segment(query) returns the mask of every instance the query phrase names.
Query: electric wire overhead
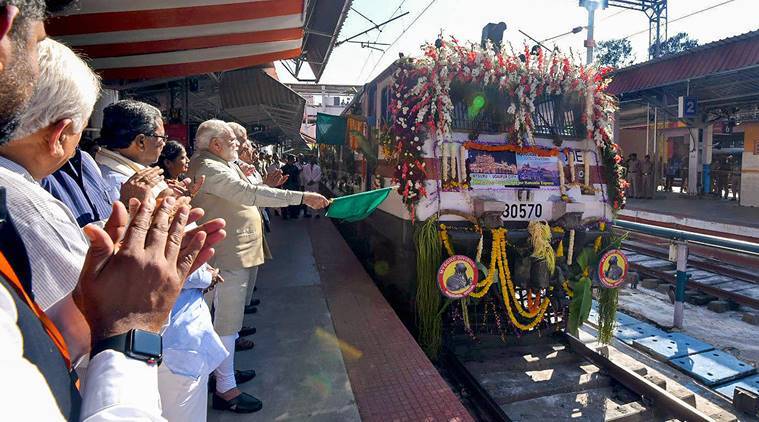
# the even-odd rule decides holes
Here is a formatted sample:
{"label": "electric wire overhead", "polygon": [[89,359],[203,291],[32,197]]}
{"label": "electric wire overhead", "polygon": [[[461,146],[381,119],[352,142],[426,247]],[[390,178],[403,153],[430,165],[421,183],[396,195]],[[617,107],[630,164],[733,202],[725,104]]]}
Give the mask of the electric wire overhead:
{"label": "electric wire overhead", "polygon": [[387,48],[382,54],[375,64],[374,66],[367,76],[367,80],[374,72],[384,56],[386,52],[394,46],[400,39],[430,8],[438,0],[431,0],[427,5],[401,33]]}
{"label": "electric wire overhead", "polygon": [[[716,8],[736,1],[737,0],[726,0],[721,2],[705,8],[695,11],[674,19],[669,20],[668,24],[670,24],[693,16]],[[646,30],[639,31],[628,35],[623,38],[628,38],[648,32],[648,29],[644,29]]]}
{"label": "electric wire overhead", "polygon": [[[368,53],[366,58],[363,63],[361,69],[358,74],[358,80],[362,80],[361,77],[363,76],[365,68],[368,63],[369,59],[373,56],[375,50],[373,49]],[[395,16],[401,9],[407,0],[402,0],[399,4],[388,19],[393,19]],[[382,32],[380,29],[373,43],[377,44]],[[384,44],[387,45],[389,44]]]}

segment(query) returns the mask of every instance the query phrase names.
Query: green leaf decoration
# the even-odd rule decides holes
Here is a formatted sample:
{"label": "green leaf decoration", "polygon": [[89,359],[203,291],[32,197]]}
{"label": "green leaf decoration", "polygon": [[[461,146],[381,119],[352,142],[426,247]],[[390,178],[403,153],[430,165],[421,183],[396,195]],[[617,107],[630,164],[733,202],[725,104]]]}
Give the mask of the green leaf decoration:
{"label": "green leaf decoration", "polygon": [[592,305],[591,284],[591,280],[587,277],[582,277],[574,286],[574,296],[570,304],[570,308],[568,322],[568,329],[570,333],[576,336],[579,332],[579,327],[588,319]]}
{"label": "green leaf decoration", "polygon": [[619,288],[601,288],[599,303],[598,339],[601,344],[609,344],[613,337],[613,332],[616,322],[616,316],[619,294]]}
{"label": "green leaf decoration", "polygon": [[577,263],[580,267],[581,271],[582,270],[588,269],[596,255],[592,248],[587,247],[582,250],[577,258]]}

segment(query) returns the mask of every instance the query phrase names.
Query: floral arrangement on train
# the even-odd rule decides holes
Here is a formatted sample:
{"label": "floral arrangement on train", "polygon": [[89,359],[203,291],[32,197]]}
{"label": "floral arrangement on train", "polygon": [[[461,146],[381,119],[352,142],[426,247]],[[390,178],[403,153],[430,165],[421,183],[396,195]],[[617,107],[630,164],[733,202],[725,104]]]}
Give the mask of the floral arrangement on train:
{"label": "floral arrangement on train", "polygon": [[526,47],[521,55],[496,51],[489,43],[483,48],[476,44],[465,46],[454,38],[447,40],[439,39],[433,44],[423,45],[423,57],[400,59],[395,75],[390,109],[393,117],[390,133],[397,160],[394,177],[399,186],[398,191],[413,216],[417,202],[428,194],[424,186],[429,174],[424,161],[423,145],[428,136],[434,135],[440,141],[451,134],[454,104],[451,99],[451,85],[454,81],[484,87],[495,87],[508,97],[507,113],[510,119],[508,142],[519,147],[527,147],[533,144],[535,101],[542,94],[572,96],[586,99],[581,119],[587,130],[587,137],[594,141],[602,159],[609,203],[614,211],[624,208],[626,183],[622,177],[622,158],[612,138],[612,118],[615,108],[614,99],[605,92],[610,80],[606,76],[609,69],[574,64],[571,58],[557,51],[544,55],[542,48],[534,54]]}

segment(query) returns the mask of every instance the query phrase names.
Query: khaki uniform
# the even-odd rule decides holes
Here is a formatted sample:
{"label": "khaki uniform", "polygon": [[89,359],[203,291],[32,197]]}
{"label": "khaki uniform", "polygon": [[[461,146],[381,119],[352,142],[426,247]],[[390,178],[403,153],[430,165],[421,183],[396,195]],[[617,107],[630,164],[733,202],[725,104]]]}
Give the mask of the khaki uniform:
{"label": "khaki uniform", "polygon": [[192,201],[192,206],[204,208],[205,214],[198,224],[217,218],[225,218],[227,237],[215,247],[216,252],[210,264],[222,270],[222,276],[230,276],[213,291],[214,295],[215,316],[214,325],[220,336],[236,334],[242,326],[243,313],[249,280],[254,276],[253,268],[263,264],[265,257],[262,218],[258,207],[281,207],[301,204],[303,193],[270,188],[264,185],[253,185],[236,164],[229,163],[208,151],[199,151],[193,156],[189,167],[188,176],[196,180],[203,175],[207,178],[198,193]]}
{"label": "khaki uniform", "polygon": [[641,169],[641,173],[642,187],[640,194],[641,197],[652,199],[655,191],[655,170],[653,162],[649,161],[643,161],[640,165]]}
{"label": "khaki uniform", "polygon": [[628,173],[629,193],[630,197],[635,198],[642,196],[641,188],[642,183],[641,174],[641,162],[638,160],[630,160],[628,166]]}

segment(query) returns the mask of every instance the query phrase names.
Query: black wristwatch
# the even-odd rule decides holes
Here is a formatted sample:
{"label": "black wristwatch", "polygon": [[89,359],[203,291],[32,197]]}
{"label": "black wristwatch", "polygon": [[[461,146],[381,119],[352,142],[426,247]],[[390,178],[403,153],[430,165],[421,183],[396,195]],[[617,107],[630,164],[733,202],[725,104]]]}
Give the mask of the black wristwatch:
{"label": "black wristwatch", "polygon": [[121,352],[133,359],[143,361],[149,364],[160,364],[162,360],[162,339],[160,335],[155,333],[138,329],[132,329],[126,333],[110,337],[102,340],[94,345],[90,354],[92,359],[99,353],[105,350],[113,350]]}

